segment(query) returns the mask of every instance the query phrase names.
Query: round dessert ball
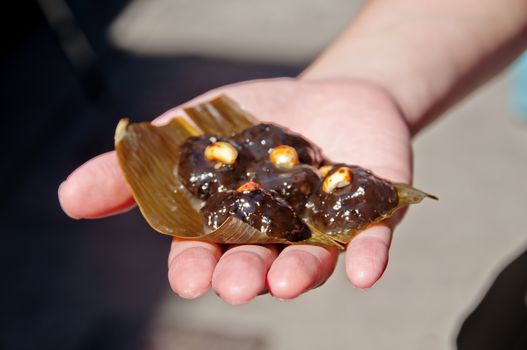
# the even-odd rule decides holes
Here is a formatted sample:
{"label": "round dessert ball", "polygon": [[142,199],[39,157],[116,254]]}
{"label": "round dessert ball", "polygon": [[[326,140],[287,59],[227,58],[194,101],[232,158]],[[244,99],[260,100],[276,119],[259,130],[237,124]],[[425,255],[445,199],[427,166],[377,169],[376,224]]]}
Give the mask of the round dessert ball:
{"label": "round dessert ball", "polygon": [[357,166],[338,164],[327,174],[306,203],[306,213],[311,223],[319,229],[328,234],[338,234],[350,230],[360,229],[375,221],[395,208],[398,203],[397,191],[391,183],[374,175],[372,172]]}
{"label": "round dessert ball", "polygon": [[232,216],[244,222],[270,237],[281,238],[285,239],[291,242],[301,241],[310,237],[310,232],[291,207],[272,190],[265,190],[260,185],[253,182],[249,182],[238,189],[215,193],[207,200],[201,211],[207,228],[212,230],[216,229],[223,224],[228,217]]}
{"label": "round dessert ball", "polygon": [[306,164],[314,166],[319,166],[323,159],[320,149],[316,146],[302,137],[301,135],[294,133],[289,130],[270,123],[263,123],[248,128],[233,136],[233,140],[240,145],[243,149],[241,156],[242,161],[260,161],[268,158],[270,153],[274,147],[281,145],[287,145],[292,147],[297,151],[300,162]]}
{"label": "round dessert ball", "polygon": [[276,166],[269,161],[260,161],[252,169],[254,179],[266,189],[274,190],[282,198],[293,208],[297,215],[302,216],[305,210],[305,204],[311,194],[319,184],[320,178],[316,169],[308,165],[298,165],[289,168]]}
{"label": "round dessert ball", "polygon": [[237,188],[246,176],[245,168],[239,161],[238,157],[240,150],[240,146],[233,141],[221,139],[214,136],[189,137],[180,147],[180,156],[177,168],[177,173],[184,186],[194,195],[202,199],[206,199],[215,193]]}

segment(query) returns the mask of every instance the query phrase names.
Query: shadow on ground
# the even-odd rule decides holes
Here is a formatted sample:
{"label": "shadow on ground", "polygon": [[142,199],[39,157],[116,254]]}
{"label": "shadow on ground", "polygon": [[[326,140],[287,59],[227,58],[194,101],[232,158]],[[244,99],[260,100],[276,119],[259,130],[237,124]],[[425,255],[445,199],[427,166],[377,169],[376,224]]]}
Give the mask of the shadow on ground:
{"label": "shadow on ground", "polygon": [[[155,233],[147,226],[137,210],[130,214],[93,221],[73,221],[61,212],[56,194],[58,186],[72,170],[91,157],[112,148],[114,128],[119,118],[126,114],[136,120],[146,120],[208,89],[241,80],[294,74],[296,69],[196,58],[140,58],[123,56],[119,69],[106,78],[108,82],[105,94],[95,101],[65,96],[65,106],[58,106],[57,112],[37,121],[40,127],[32,131],[36,136],[25,147],[8,158],[10,172],[2,174],[11,187],[6,189],[0,223],[3,240],[2,268],[3,288],[1,294],[1,347],[7,349],[134,349],[142,347],[142,330],[148,323],[150,311],[169,288],[166,279],[166,261],[169,239]],[[30,104],[24,118],[38,118],[38,106]]]}
{"label": "shadow on ground", "polygon": [[463,323],[457,338],[457,346],[459,350],[466,350],[517,349],[527,349],[527,249],[506,267],[497,277],[480,303]]}
{"label": "shadow on ground", "polygon": [[[170,239],[151,231],[136,209],[130,214],[93,221],[68,219],[61,210],[55,193],[59,185],[71,171],[91,157],[113,148],[113,133],[117,122],[124,114],[134,120],[149,120],[170,108],[212,88],[242,80],[296,75],[301,68],[193,57],[136,57],[114,50],[105,40],[104,27],[119,8],[114,6],[104,19],[98,12],[93,16],[101,21],[97,26],[85,19],[99,8],[95,1],[80,17],[89,24],[86,33],[97,53],[97,62],[80,74],[64,54],[54,32],[43,19],[37,8],[32,8],[32,21],[2,55],[0,88],[3,98],[3,112],[2,164],[0,179],[3,184],[0,207],[0,231],[2,235],[0,311],[0,349],[137,349],[145,347],[144,331],[152,311],[162,296],[169,292],[166,276],[166,260]],[[243,348],[262,349],[265,343],[260,339],[235,339],[213,334],[198,344],[201,349],[213,344],[226,346],[220,348]],[[192,329],[181,332],[192,338]]]}

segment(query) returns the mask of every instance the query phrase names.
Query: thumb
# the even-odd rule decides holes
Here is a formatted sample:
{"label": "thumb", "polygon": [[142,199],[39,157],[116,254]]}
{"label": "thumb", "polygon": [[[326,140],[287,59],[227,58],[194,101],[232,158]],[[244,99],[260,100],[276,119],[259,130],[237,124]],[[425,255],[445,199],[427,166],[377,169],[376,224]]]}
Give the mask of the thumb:
{"label": "thumb", "polygon": [[114,151],[102,154],[88,161],[75,170],[60,186],[58,192],[58,196],[60,204],[65,213],[69,216],[76,219],[85,218],[98,218],[122,212],[130,209],[135,205],[130,191],[118,164],[116,155]]}

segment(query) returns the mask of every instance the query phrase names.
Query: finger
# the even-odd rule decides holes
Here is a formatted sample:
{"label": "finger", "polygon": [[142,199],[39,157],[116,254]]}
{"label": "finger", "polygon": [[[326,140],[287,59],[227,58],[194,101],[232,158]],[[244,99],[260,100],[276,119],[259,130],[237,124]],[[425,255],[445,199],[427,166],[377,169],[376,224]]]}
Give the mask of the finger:
{"label": "finger", "polygon": [[[345,260],[347,277],[356,288],[365,289],[369,288],[374,285],[384,272],[388,263],[389,251],[393,231],[398,222],[402,219],[406,212],[406,207],[399,210],[390,218],[361,232],[348,243],[346,251],[346,256]],[[406,151],[399,152],[404,155],[399,163],[384,159],[385,166],[375,166],[370,169],[379,176],[390,180],[394,182],[407,183],[411,183],[411,153],[409,149]]]}
{"label": "finger", "polygon": [[221,250],[218,245],[204,242],[182,240],[175,237],[172,242],[168,265],[169,265],[168,277],[171,288],[177,294],[183,298],[190,299],[196,298],[206,293],[210,287],[213,273],[215,266],[221,255]]}
{"label": "finger", "polygon": [[253,299],[266,290],[266,276],[269,268],[277,255],[276,246],[241,245],[230,249],[220,259],[213,274],[212,283],[212,287],[220,297],[228,303],[236,305],[246,303]]}
{"label": "finger", "polygon": [[283,250],[273,264],[268,274],[268,284],[270,293],[274,296],[281,299],[292,299],[307,291],[320,285],[326,281],[332,273],[336,264],[338,253],[335,249],[328,249],[316,246],[289,246]]}
{"label": "finger", "polygon": [[392,233],[392,228],[386,224],[380,224],[371,227],[361,233],[357,236],[348,244],[346,252],[346,274],[351,283],[356,287],[362,289],[370,288],[381,277],[385,270],[388,262],[388,253],[391,241]]}
{"label": "finger", "polygon": [[94,158],[85,163],[74,171],[60,186],[58,191],[59,201],[64,212],[71,217],[76,219],[85,218],[97,218],[121,212],[128,210],[134,206],[134,202],[127,184],[120,170],[115,152],[108,152]]}

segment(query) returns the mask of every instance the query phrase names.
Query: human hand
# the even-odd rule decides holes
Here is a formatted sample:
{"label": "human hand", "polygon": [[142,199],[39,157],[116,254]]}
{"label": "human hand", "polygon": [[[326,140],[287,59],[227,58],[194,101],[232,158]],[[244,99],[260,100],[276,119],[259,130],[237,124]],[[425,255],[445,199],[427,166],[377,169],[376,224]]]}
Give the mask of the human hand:
{"label": "human hand", "polygon": [[[330,160],[360,165],[391,181],[409,183],[411,179],[411,159],[410,132],[395,103],[384,90],[360,81],[344,80],[305,81],[292,79],[275,79],[240,83],[213,90],[188,103],[188,106],[221,94],[226,94],[259,119],[286,126],[319,145]],[[315,246],[303,245],[289,246],[279,252],[276,246],[241,245],[225,248],[214,244],[173,238],[168,261],[168,276],[172,289],[182,297],[191,299],[203,295],[211,286],[222,299],[233,304],[246,303],[267,290],[276,298],[291,299],[324,283],[333,272],[337,259],[338,251]],[[73,218],[97,218],[126,211],[133,207],[134,202],[117,162],[115,152],[109,152],[94,158],[75,170],[59,188],[59,199],[65,212]],[[346,247],[346,275],[356,288],[369,288],[380,278],[386,266],[393,229],[401,214],[387,221],[368,228],[353,239]],[[181,106],[167,112],[155,120],[154,124],[162,124],[177,115],[184,115]]]}

